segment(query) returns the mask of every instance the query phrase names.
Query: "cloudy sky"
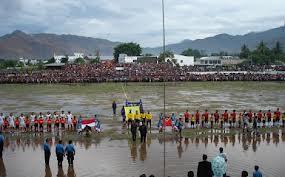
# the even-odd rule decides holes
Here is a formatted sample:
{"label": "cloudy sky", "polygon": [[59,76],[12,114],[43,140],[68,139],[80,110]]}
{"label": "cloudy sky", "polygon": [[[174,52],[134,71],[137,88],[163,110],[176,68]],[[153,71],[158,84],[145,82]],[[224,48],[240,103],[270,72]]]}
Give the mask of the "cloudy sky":
{"label": "cloudy sky", "polygon": [[[18,29],[28,33],[43,33],[72,34],[93,37],[105,38],[114,41],[138,42],[143,46],[159,46],[162,42],[161,31],[162,25],[161,4],[161,0],[0,0],[0,36]],[[237,34],[244,34],[253,31],[260,31],[284,25],[285,17],[285,0],[182,0],[165,0],[166,32],[166,43],[173,43],[181,41],[184,39],[197,39],[215,35],[220,33]]]}

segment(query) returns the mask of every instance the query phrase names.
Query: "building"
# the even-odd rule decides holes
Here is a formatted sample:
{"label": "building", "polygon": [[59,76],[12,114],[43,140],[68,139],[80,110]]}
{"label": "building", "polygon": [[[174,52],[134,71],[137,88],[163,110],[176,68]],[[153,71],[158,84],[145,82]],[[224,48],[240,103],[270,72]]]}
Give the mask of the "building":
{"label": "building", "polygon": [[186,56],[174,54],[174,58],[166,58],[165,61],[166,63],[169,59],[173,64],[179,64],[179,66],[194,66],[194,56]]}
{"label": "building", "polygon": [[138,57],[136,56],[129,56],[126,54],[119,54],[119,58],[118,59],[119,63],[133,63],[137,62]]}
{"label": "building", "polygon": [[241,60],[239,57],[235,56],[210,56],[206,57],[203,57],[199,59],[195,62],[195,65],[204,65],[211,66],[232,65],[236,65],[241,63],[245,60]]}
{"label": "building", "polygon": [[158,63],[159,61],[158,57],[156,56],[140,56],[137,58],[137,62],[140,63]]}
{"label": "building", "polygon": [[197,61],[195,64],[198,65],[222,65],[222,60],[220,56],[210,56],[208,57],[202,57],[198,60]]}
{"label": "building", "polygon": [[54,56],[53,56],[55,60],[55,63],[61,63],[61,60],[64,58],[68,57],[68,61],[69,63],[73,63],[77,58],[84,58],[84,53],[74,53],[74,54],[70,56],[68,55],[69,56],[59,55],[55,55],[55,54],[54,52]]}

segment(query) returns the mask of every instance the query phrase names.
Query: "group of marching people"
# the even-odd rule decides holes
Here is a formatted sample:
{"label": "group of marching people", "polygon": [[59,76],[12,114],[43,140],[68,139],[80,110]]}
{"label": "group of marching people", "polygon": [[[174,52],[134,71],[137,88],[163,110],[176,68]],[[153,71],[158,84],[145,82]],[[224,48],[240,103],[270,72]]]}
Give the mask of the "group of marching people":
{"label": "group of marching people", "polygon": [[61,111],[60,115],[56,112],[55,111],[52,115],[49,111],[45,115],[41,112],[37,114],[33,112],[27,115],[22,114],[21,112],[20,116],[16,116],[15,117],[13,113],[11,113],[7,116],[6,116],[2,113],[0,113],[0,130],[7,131],[12,130],[19,130],[27,132],[33,131],[36,132],[43,132],[45,127],[48,132],[52,132],[52,126],[55,130],[64,129],[65,129],[67,124],[67,129],[70,130],[75,130],[79,127],[81,126],[82,118],[80,115],[78,119],[77,117],[72,115],[72,114],[69,110],[67,114],[66,115],[64,111]]}
{"label": "group of marching people", "polygon": [[243,128],[254,127],[258,128],[273,127],[285,127],[285,111],[282,115],[278,107],[273,113],[269,109],[266,113],[261,110],[257,112],[250,111],[248,112],[245,110],[239,113],[235,110],[229,113],[226,109],[222,114],[217,110],[213,113],[211,113],[206,110],[202,113],[198,110],[192,114],[187,110],[183,114],[179,114],[178,119],[174,113],[170,114],[172,115],[167,115],[165,120],[162,113],[160,114],[159,119],[157,126],[161,131],[165,123],[165,126],[171,126],[175,130],[179,130],[183,128],[181,127],[188,128],[212,128],[216,127],[225,128]]}

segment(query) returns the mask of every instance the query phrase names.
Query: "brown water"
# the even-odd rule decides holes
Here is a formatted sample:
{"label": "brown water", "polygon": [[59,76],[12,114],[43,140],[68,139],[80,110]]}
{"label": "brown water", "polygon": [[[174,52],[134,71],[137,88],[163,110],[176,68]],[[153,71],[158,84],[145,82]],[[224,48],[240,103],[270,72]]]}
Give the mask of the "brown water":
{"label": "brown water", "polygon": [[[111,105],[113,100],[117,100],[119,113],[121,107],[125,102],[126,98],[131,101],[137,101],[142,98],[145,109],[154,112],[156,118],[159,112],[163,110],[163,88],[161,83],[130,83],[126,86],[122,83],[103,83],[101,84],[76,84],[66,85],[62,84],[22,85],[0,85],[0,110],[6,113],[13,112],[19,113],[22,112],[41,112],[63,110],[67,111],[70,110],[74,113],[78,113],[92,115],[97,114],[106,117],[112,115]],[[166,110],[169,112],[185,111],[187,108],[191,111],[207,109],[213,111],[217,109],[222,110],[226,109],[231,110],[235,109],[239,111],[245,109],[260,110],[275,110],[278,106],[283,112],[285,109],[285,82],[184,82],[182,83],[167,83],[166,94]]]}
{"label": "brown water", "polygon": [[[68,168],[66,158],[63,165],[63,169],[58,169],[54,151],[55,145],[52,144],[52,154],[50,164],[50,169],[45,168],[43,152],[41,145],[44,140],[43,136],[39,136],[30,135],[30,137],[18,135],[6,139],[5,144],[4,160],[0,162],[0,176],[17,177],[56,176],[62,177],[63,176],[105,177],[116,176],[122,177],[131,176],[138,176],[144,172],[148,175],[153,174],[159,177],[163,175],[163,141],[160,139],[148,139],[144,145],[138,142],[134,143],[126,140],[120,140],[110,141],[107,139],[85,139],[75,142],[76,152],[74,168]],[[186,176],[188,170],[192,170],[196,173],[198,161],[200,161],[203,153],[207,154],[209,161],[216,155],[219,147],[224,147],[229,159],[229,165],[228,174],[232,177],[239,177],[242,170],[247,170],[251,175],[254,165],[259,165],[265,177],[280,177],[285,176],[285,171],[284,167],[285,161],[285,132],[280,131],[273,133],[265,133],[258,137],[245,134],[239,134],[232,136],[210,136],[206,138],[200,138],[184,139],[180,142],[175,138],[168,138],[166,142],[166,175],[173,177],[179,177]],[[52,138],[54,143],[56,139]]]}

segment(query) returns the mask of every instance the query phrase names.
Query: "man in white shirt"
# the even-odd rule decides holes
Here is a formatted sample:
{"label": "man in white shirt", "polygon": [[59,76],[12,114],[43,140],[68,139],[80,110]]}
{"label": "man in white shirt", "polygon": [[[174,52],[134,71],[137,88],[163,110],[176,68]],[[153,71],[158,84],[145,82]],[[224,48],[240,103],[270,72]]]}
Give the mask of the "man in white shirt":
{"label": "man in white shirt", "polygon": [[70,111],[68,111],[67,118],[68,126],[68,130],[70,126],[71,130],[72,128],[72,115]]}

